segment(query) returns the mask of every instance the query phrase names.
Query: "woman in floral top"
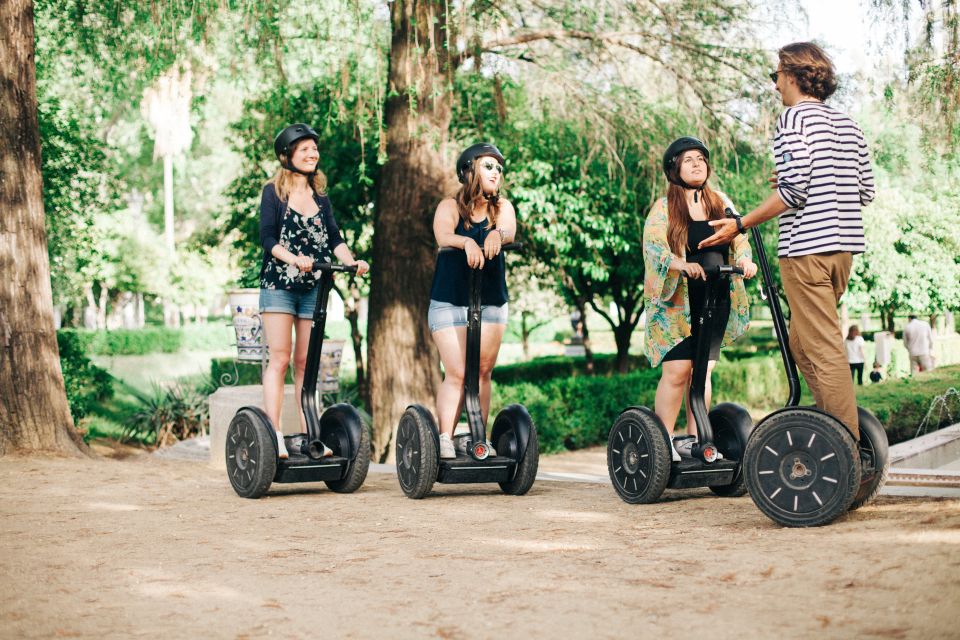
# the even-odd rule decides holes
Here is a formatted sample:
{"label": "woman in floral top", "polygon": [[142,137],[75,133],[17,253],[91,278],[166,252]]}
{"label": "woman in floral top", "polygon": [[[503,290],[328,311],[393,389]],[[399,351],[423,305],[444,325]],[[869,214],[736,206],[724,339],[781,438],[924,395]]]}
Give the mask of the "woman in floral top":
{"label": "woman in floral top", "polygon": [[[269,364],[263,376],[264,408],[276,430],[280,458],[288,458],[280,426],[284,380],[293,350],[295,377],[295,397],[300,399],[312,320],[317,299],[319,274],[312,271],[315,261],[329,262],[334,255],[344,265],[357,265],[357,274],[362,275],[370,268],[365,261],[355,259],[340,235],[326,191],[326,177],[317,167],[319,159],[318,134],[306,124],[296,124],[285,128],[275,140],[274,147],[281,166],[263,190],[260,209],[260,237],[264,252],[260,276],[260,310],[264,334],[269,350]],[[296,327],[296,344],[291,350],[291,330]],[[306,431],[305,417],[300,409],[301,430]],[[332,452],[325,447],[324,456]]]}
{"label": "woman in floral top", "polygon": [[[725,194],[712,190],[707,182],[710,175],[709,152],[706,146],[696,138],[684,137],[673,142],[664,155],[663,168],[669,182],[667,197],[657,201],[648,216],[644,229],[645,297],[646,321],[645,348],[652,365],[663,367],[656,394],[655,409],[672,439],[681,404],[686,398],[687,414],[687,436],[674,443],[672,454],[675,461],[681,460],[676,449],[690,447],[696,443],[695,425],[689,402],[689,392],[696,341],[699,333],[699,322],[690,322],[701,314],[705,293],[704,286],[705,274],[698,260],[704,252],[697,248],[700,240],[713,234],[709,221],[724,218],[726,208],[734,207]],[[710,337],[710,356],[704,401],[709,409],[711,396],[710,375],[718,357],[721,344],[729,344],[743,334],[749,324],[749,307],[742,279],[732,277],[730,293],[718,301],[718,326],[727,326],[723,334]],[[731,246],[710,247],[722,253],[725,262],[743,267],[745,278],[753,277],[758,271],[745,235],[738,235]]]}

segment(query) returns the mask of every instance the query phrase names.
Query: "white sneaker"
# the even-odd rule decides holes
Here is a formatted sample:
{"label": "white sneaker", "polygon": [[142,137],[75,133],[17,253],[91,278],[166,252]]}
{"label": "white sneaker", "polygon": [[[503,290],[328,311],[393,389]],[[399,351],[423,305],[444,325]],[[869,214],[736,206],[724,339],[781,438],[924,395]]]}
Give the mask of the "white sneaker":
{"label": "white sneaker", "polygon": [[439,438],[440,450],[440,459],[456,459],[456,452],[451,438],[446,434],[441,434]]}
{"label": "white sneaker", "polygon": [[681,456],[677,450],[673,440],[671,438],[671,444],[670,448],[671,452],[672,462],[681,462]]}
{"label": "white sneaker", "polygon": [[277,431],[276,434],[277,438],[278,456],[281,459],[286,459],[290,456],[286,448],[284,438],[281,432]]}

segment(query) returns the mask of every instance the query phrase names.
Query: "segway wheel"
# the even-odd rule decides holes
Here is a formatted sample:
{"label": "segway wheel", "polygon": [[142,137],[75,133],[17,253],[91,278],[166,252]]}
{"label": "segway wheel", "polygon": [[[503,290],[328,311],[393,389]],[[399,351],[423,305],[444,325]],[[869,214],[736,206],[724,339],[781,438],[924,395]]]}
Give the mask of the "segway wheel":
{"label": "segway wheel", "polygon": [[774,522],[788,527],[808,527],[828,524],[848,510],[860,486],[861,466],[856,444],[846,427],[827,413],[815,409],[791,408],[770,415],[755,428],[748,442],[744,459],[744,473],[747,489],[758,508]]}
{"label": "segway wheel", "polygon": [[[324,481],[329,488],[336,493],[353,493],[361,487],[367,475],[370,462],[370,439],[369,430],[354,407],[346,404],[339,404],[327,410],[321,420],[321,439],[332,450],[333,455],[352,459],[349,464],[344,479]],[[357,439],[356,447],[351,443]]]}
{"label": "segway wheel", "polygon": [[709,414],[709,420],[714,432],[714,441],[718,449],[725,459],[741,462],[735,470],[732,483],[724,485],[713,485],[709,487],[714,494],[723,497],[740,497],[747,493],[743,471],[743,455],[753,427],[753,423],[749,414],[744,408],[732,403],[720,403]]}
{"label": "segway wheel", "polygon": [[[536,428],[531,417],[524,407],[515,404],[505,408],[498,414],[491,431],[491,436],[498,455],[513,458],[518,462],[513,479],[507,482],[500,482],[499,485],[504,493],[518,496],[526,494],[532,487],[535,481],[539,463],[539,443]],[[525,441],[525,447],[521,445]]]}
{"label": "segway wheel", "polygon": [[671,460],[667,432],[658,416],[647,408],[630,408],[620,415],[610,431],[607,450],[607,463],[609,475],[615,491],[625,502],[633,504],[652,503],[659,499],[665,489],[670,476]]}
{"label": "segway wheel", "polygon": [[889,446],[886,431],[878,419],[870,412],[858,406],[860,437],[859,447],[861,463],[861,485],[849,510],[855,510],[872,500],[877,496],[887,481],[890,469]]}
{"label": "segway wheel", "polygon": [[265,415],[246,408],[237,412],[227,430],[225,452],[228,477],[236,493],[241,497],[253,499],[263,496],[269,488],[275,476],[277,467],[277,455],[275,431]]}
{"label": "segway wheel", "polygon": [[413,405],[406,410],[402,416],[398,427],[395,451],[397,474],[401,488],[407,497],[418,500],[429,494],[437,478],[439,461],[436,424],[431,413],[421,405]]}

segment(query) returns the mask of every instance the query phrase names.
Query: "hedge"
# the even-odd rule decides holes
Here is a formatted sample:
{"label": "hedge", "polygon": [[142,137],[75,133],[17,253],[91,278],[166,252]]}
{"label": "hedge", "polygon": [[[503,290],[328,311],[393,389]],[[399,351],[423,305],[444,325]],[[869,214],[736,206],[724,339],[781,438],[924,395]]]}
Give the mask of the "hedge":
{"label": "hedge", "polygon": [[93,364],[88,356],[82,339],[75,332],[57,332],[57,339],[62,373],[68,402],[72,416],[75,422],[86,416],[97,403],[110,398],[113,393],[112,377],[107,371]]}
{"label": "hedge", "polygon": [[[545,356],[514,364],[495,367],[493,374],[494,382],[502,384],[514,384],[524,382],[544,382],[563,377],[587,376],[587,362],[585,357]],[[594,375],[612,375],[616,365],[616,354],[610,353],[594,354]],[[628,361],[628,371],[649,368],[649,363],[645,356],[631,356]]]}
{"label": "hedge", "polygon": [[234,333],[232,327],[219,323],[197,325],[190,325],[178,328],[158,327],[150,326],[138,329],[96,330],[74,329],[60,329],[57,334],[76,336],[72,339],[79,343],[87,354],[108,356],[125,355],[143,355],[153,353],[173,353],[183,350],[210,351],[230,349],[234,343]]}
{"label": "hedge", "polygon": [[[608,377],[577,375],[536,382],[494,383],[491,410],[491,416],[507,404],[518,402],[526,406],[538,428],[542,451],[548,453],[605,443],[610,428],[621,411],[632,404],[653,407],[656,388],[660,374],[659,369],[641,369],[628,374]],[[960,388],[960,366],[953,366],[901,380],[891,380],[857,389],[859,404],[874,412],[887,429],[892,444],[912,437],[935,397],[943,394],[951,387]],[[734,362],[720,362],[713,373],[714,402],[731,401],[746,406],[758,419],[787,400],[788,389],[778,354]],[[944,412],[935,428],[960,420],[960,407],[954,407],[952,414]],[[812,403],[809,392],[804,385],[802,403]],[[678,424],[685,422],[682,411]]]}

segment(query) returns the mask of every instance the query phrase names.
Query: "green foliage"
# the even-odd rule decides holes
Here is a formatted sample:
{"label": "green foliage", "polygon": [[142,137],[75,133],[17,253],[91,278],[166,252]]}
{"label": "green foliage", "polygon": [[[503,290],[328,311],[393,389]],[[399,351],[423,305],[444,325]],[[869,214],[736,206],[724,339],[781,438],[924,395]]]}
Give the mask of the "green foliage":
{"label": "green foliage", "polygon": [[231,328],[220,324],[208,324],[204,325],[191,325],[178,328],[158,327],[146,327],[142,329],[92,330],[74,329],[60,329],[57,334],[65,336],[82,348],[84,353],[105,356],[130,355],[143,355],[153,353],[173,353],[183,350],[222,350],[231,348],[233,336]]}
{"label": "green foliage", "polygon": [[[525,382],[535,384],[562,377],[588,376],[586,359],[583,357],[545,356],[513,364],[496,367],[493,372],[493,381],[499,384],[510,385]],[[601,353],[594,355],[594,375],[608,376],[616,372],[616,354]],[[629,371],[649,368],[649,363],[645,356],[631,356],[629,360]]]}
{"label": "green foliage", "polygon": [[57,337],[61,367],[71,414],[75,422],[89,414],[96,404],[110,398],[113,394],[112,379],[107,371],[93,364],[87,355],[87,347],[82,338],[75,332],[59,331]]}
{"label": "green foliage", "polygon": [[[891,444],[913,438],[936,397],[947,393],[950,388],[960,389],[960,365],[954,365],[918,375],[884,381],[878,384],[870,384],[857,388],[858,404],[872,411],[886,428]],[[960,416],[960,408],[954,398],[942,413],[934,410],[925,429],[930,431],[956,423]]]}
{"label": "green foliage", "polygon": [[[210,378],[214,386],[261,385],[262,373],[261,363],[240,362],[233,358],[216,358],[211,360]],[[292,369],[288,367],[284,384],[293,384]]]}
{"label": "green foliage", "polygon": [[206,433],[209,429],[209,410],[207,398],[212,388],[208,383],[193,387],[179,384],[169,387],[155,386],[151,393],[135,392],[140,408],[130,417],[130,426],[132,430],[147,432],[153,435],[153,440],[158,447],[168,446],[178,441]]}

